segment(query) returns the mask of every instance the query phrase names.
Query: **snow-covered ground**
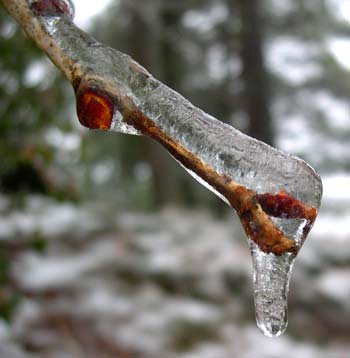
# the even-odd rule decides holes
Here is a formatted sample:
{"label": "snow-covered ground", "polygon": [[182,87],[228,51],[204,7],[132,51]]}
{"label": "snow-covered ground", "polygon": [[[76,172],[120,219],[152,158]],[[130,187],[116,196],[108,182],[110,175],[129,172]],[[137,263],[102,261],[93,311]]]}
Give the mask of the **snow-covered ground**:
{"label": "snow-covered ground", "polygon": [[[106,224],[105,217],[89,206],[81,207],[36,197],[29,198],[25,209],[4,215],[8,204],[3,196],[0,200],[0,244],[23,245],[24,249],[17,249],[11,263],[11,282],[21,296],[11,323],[0,322],[0,357],[27,357],[30,352],[56,357],[67,356],[81,357],[102,355],[114,357],[191,357],[195,358],[266,357],[345,357],[350,348],[346,335],[349,327],[346,312],[350,293],[348,259],[348,214],[343,210],[335,216],[326,207],[350,205],[339,193],[344,176],[326,178],[324,210],[299,255],[291,282],[289,324],[286,334],[277,339],[265,338],[255,325],[251,278],[250,255],[244,234],[233,214],[221,221],[204,212],[196,212],[170,208],[157,214],[139,214],[133,213],[113,214]],[[45,237],[48,246],[43,254],[25,246],[32,236]]]}

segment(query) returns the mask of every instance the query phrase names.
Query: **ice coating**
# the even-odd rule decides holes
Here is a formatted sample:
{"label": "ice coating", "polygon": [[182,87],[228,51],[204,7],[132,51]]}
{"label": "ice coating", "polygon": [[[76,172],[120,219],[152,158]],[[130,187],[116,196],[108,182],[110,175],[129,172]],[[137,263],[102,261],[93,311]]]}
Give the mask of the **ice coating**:
{"label": "ice coating", "polygon": [[[69,58],[76,63],[84,79],[95,78],[100,78],[123,90],[143,113],[149,117],[159,128],[186,148],[207,163],[219,173],[226,174],[236,182],[259,193],[275,193],[280,190],[284,190],[297,199],[308,205],[319,207],[322,191],[322,185],[319,177],[312,168],[299,158],[285,153],[245,135],[239,131],[196,108],[179,94],[152,77],[149,73],[128,56],[101,44],[78,28],[65,18],[44,20],[48,31]],[[114,121],[121,124],[112,126],[118,131],[129,133],[128,124],[123,122],[123,118],[117,110]],[[130,128],[130,133],[135,133],[134,129]]]}
{"label": "ice coating", "polygon": [[[131,103],[143,115],[140,119],[152,125],[152,130],[157,129],[169,140],[170,139],[217,174],[228,185],[232,184],[246,198],[249,205],[241,210],[215,188],[192,167],[189,160],[179,161],[200,183],[208,187],[236,209],[247,233],[252,255],[254,279],[254,294],[257,324],[267,336],[277,336],[285,330],[287,323],[287,299],[289,283],[293,262],[315,219],[322,195],[322,186],[320,178],[312,168],[299,158],[289,155],[247,136],[230,126],[219,121],[195,107],[180,95],[157,80],[128,56],[101,44],[72,24],[72,17],[48,14],[39,14],[46,31],[58,46],[62,63],[57,61],[57,53],[46,51],[52,60],[61,68],[72,82],[78,95],[82,85],[98,89],[99,83],[108,96],[114,98],[111,121],[107,129],[128,134],[140,134],[140,129],[132,123],[126,115],[125,103]],[[262,228],[248,216],[253,209],[259,213],[267,214],[270,222],[280,234],[293,242],[293,250],[287,252],[275,250],[272,254],[268,246],[257,244],[256,236],[259,236]],[[60,14],[62,6],[70,1],[52,1]],[[41,1],[30,1],[31,6],[42,9],[45,7],[34,5]],[[42,0],[42,4],[49,4],[49,0]]]}

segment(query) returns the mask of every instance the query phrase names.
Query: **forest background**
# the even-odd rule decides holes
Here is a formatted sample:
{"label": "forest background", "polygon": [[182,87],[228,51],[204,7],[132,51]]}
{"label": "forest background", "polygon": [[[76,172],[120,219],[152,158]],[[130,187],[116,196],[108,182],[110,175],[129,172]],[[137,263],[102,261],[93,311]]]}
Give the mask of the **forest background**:
{"label": "forest background", "polygon": [[[73,92],[68,83],[0,7],[0,352],[22,356],[32,353],[89,355],[94,352],[125,356],[174,354],[185,357],[230,357],[234,354],[282,354],[293,348],[308,357],[341,357],[349,347],[346,337],[349,309],[349,188],[350,40],[349,9],[345,2],[333,0],[293,1],[185,0],[111,0],[87,6],[85,2],[76,2],[77,22],[100,41],[129,54],[159,79],[182,94],[198,107],[250,135],[303,158],[321,173],[324,184],[324,199],[319,218],[296,263],[290,294],[290,326],[286,335],[273,343],[262,336],[254,324],[249,252],[241,229],[231,210],[215,196],[197,183],[158,145],[145,138],[85,130],[77,122]],[[78,17],[90,8],[98,14],[92,19]]]}

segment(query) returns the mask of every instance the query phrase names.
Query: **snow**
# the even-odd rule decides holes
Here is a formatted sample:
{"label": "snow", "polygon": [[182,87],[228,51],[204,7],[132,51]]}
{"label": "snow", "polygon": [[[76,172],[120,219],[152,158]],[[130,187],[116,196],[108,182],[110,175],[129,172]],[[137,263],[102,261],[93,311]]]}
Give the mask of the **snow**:
{"label": "snow", "polygon": [[[350,103],[340,98],[336,97],[330,93],[325,91],[326,90],[314,92],[309,96],[305,100],[311,101],[317,109],[324,113],[327,113],[329,120],[329,125],[333,128],[340,130],[344,130],[350,133]],[[350,67],[350,57],[348,62]],[[350,47],[349,50],[350,53]]]}
{"label": "snow", "polygon": [[349,72],[350,70],[350,54],[349,56],[350,48],[350,40],[346,38],[331,38],[333,39],[329,39],[326,43],[329,49],[340,65],[347,69]]}
{"label": "snow", "polygon": [[316,63],[318,62],[312,60],[312,57],[318,55],[320,51],[319,47],[303,41],[295,39],[294,37],[288,36],[280,36],[270,40],[265,50],[266,62],[270,71],[280,76],[290,83],[295,85],[299,85],[310,78],[317,77],[322,73],[321,67]]}
{"label": "snow", "polygon": [[[240,228],[233,225],[231,216],[227,223],[213,223],[201,229],[203,224],[208,218],[206,213],[191,213],[187,218],[186,214],[172,209],[165,209],[159,217],[159,223],[153,222],[154,218],[150,217],[147,224],[144,220],[147,220],[147,216],[143,214],[124,214],[119,216],[118,221],[118,225],[126,231],[136,231],[143,230],[138,235],[138,246],[149,254],[149,264],[152,271],[162,271],[175,272],[182,271],[186,268],[189,268],[196,273],[196,266],[202,271],[202,260],[205,258],[207,263],[205,269],[208,273],[212,273],[227,269],[234,270],[248,275],[251,269],[249,259],[250,255],[248,249],[242,250],[239,243],[245,242],[244,234]],[[236,248],[232,248],[232,242],[226,238],[232,238],[233,243],[237,243]],[[203,240],[206,240],[206,244],[202,246]],[[159,232],[159,224],[163,228]],[[181,225],[177,224],[181,221]]]}
{"label": "snow", "polygon": [[281,132],[277,140],[277,146],[282,149],[289,153],[310,152],[310,148],[313,148],[314,144],[313,142],[314,138],[313,134],[310,130],[305,124],[305,119],[302,115],[296,114],[294,115],[284,116],[277,122],[282,125]]}
{"label": "snow", "polygon": [[47,143],[54,147],[57,150],[63,151],[61,150],[70,151],[74,151],[79,149],[81,144],[81,137],[76,133],[70,133],[64,132],[58,128],[57,127],[54,127],[47,129],[45,137]]}
{"label": "snow", "polygon": [[[222,81],[227,78],[229,69],[228,70],[227,52],[226,54],[227,49],[221,44],[214,44],[209,48],[207,58],[207,68],[209,79],[208,85],[213,85],[213,83]],[[235,73],[241,73],[241,62],[237,60],[238,64],[232,61],[231,65],[232,69],[236,64]]]}
{"label": "snow", "polygon": [[96,283],[94,288],[82,303],[78,309],[81,314],[85,314],[87,313],[95,315],[97,317],[104,317],[109,318],[112,314],[120,317],[127,317],[133,314],[134,310],[134,304],[131,298],[123,296],[118,294],[118,290],[114,291],[109,287],[100,283]]}
{"label": "snow", "polygon": [[284,16],[291,12],[293,10],[294,6],[293,1],[289,0],[269,0],[269,9],[273,11],[276,15],[280,16]]}
{"label": "snow", "polygon": [[116,257],[116,248],[113,242],[98,242],[94,247],[85,252],[80,253],[77,255],[67,255],[56,257],[44,258],[39,254],[29,253],[19,257],[14,265],[13,274],[21,286],[30,290],[42,290],[52,288],[56,288],[69,286],[76,282],[83,274],[95,269],[102,265],[106,264],[106,261],[114,261]]}
{"label": "snow", "polygon": [[[5,335],[0,334],[0,341],[4,347],[22,339],[36,346],[48,347],[48,351],[58,351],[61,355],[71,355],[65,336],[56,328],[45,323],[51,317],[67,317],[74,322],[79,322],[95,336],[103,337],[107,342],[142,351],[150,356],[188,357],[199,358],[215,356],[216,358],[270,356],[321,358],[335,356],[341,358],[346,356],[343,348],[332,341],[326,348],[321,348],[310,342],[302,342],[292,337],[295,321],[283,337],[272,340],[266,338],[259,332],[254,323],[250,256],[243,233],[231,215],[225,220],[214,219],[208,213],[188,211],[171,208],[156,214],[116,213],[115,222],[116,227],[109,233],[97,234],[91,239],[74,241],[74,246],[64,230],[57,236],[50,237],[47,252],[39,255],[30,250],[20,253],[12,262],[12,275],[16,286],[25,292],[30,292],[30,298],[25,296],[17,309],[13,324]],[[337,302],[340,307],[345,307],[347,300],[347,279],[348,271],[342,268],[329,268],[322,252],[338,261],[344,251],[345,241],[337,246],[337,238],[332,238],[332,245],[322,246],[322,230],[331,231],[335,225],[346,225],[343,217],[330,217],[326,211],[316,223],[313,235],[305,244],[297,261],[298,275],[292,279],[292,294],[302,302],[301,306],[313,305],[315,312],[314,317],[320,316],[319,300],[329,300],[322,303],[322,312],[327,309],[327,302]],[[173,345],[176,340],[175,332],[181,335],[181,327],[188,324],[192,327],[203,327],[214,335],[212,339],[201,337],[188,350],[177,352]],[[55,203],[33,198],[21,213],[29,221],[37,217],[33,214],[43,212],[50,206],[67,207],[64,203]],[[317,268],[318,275],[311,277],[307,271],[311,264],[304,255],[311,251],[316,259],[312,267]],[[88,218],[94,213],[96,222],[100,221],[97,213],[84,208],[83,211]],[[164,281],[173,288],[174,293],[162,288]],[[294,305],[291,312],[293,318],[299,308]],[[73,219],[78,221],[77,211],[72,211]],[[307,318],[307,324],[314,324],[313,318]],[[336,314],[332,319],[341,320]],[[344,234],[338,240],[345,239]]]}
{"label": "snow", "polygon": [[178,319],[186,320],[193,323],[204,323],[208,322],[217,321],[221,318],[221,314],[219,310],[214,306],[207,304],[202,303],[197,300],[181,299],[174,299],[169,301],[167,305],[163,309],[162,314],[168,317],[169,320],[173,320]]}
{"label": "snow", "polygon": [[[344,215],[337,215],[339,216],[326,214],[325,215],[322,211],[313,229],[313,235],[317,236],[320,238],[326,238],[326,240],[331,240],[334,244],[338,239],[340,243],[344,245],[349,237],[350,232],[349,221],[349,213]],[[337,230],[334,230],[334,223],[336,223]]]}
{"label": "snow", "polygon": [[215,1],[208,11],[206,8],[205,11],[195,10],[191,10],[186,12],[183,18],[183,22],[185,26],[191,29],[199,32],[203,34],[209,33],[215,26],[222,22],[226,19],[228,15],[228,11],[224,3],[220,1]]}
{"label": "snow", "polygon": [[86,234],[99,228],[100,222],[92,217],[93,214],[88,212],[82,208],[70,203],[58,203],[53,200],[43,198],[43,197],[32,196],[28,198],[26,206],[23,210],[14,210],[8,214],[0,216],[0,239],[9,239],[11,236],[21,241],[21,238],[39,233],[45,237],[60,236],[66,234],[74,235],[72,234],[78,231],[84,235],[83,232]]}
{"label": "snow", "polygon": [[114,173],[114,164],[113,160],[104,160],[106,161],[101,161],[96,163],[95,165],[91,167],[90,171],[91,171],[90,175],[95,184],[99,185],[103,185],[104,184],[111,178]]}
{"label": "snow", "polygon": [[349,303],[350,291],[350,269],[334,269],[327,272],[320,277],[317,282],[316,285],[319,293],[328,298],[334,300],[339,304],[341,304],[348,308]]}
{"label": "snow", "polygon": [[[292,358],[296,357],[301,358],[323,358],[334,356],[328,348],[318,349],[310,344],[302,341],[298,341],[291,339],[285,335],[278,339],[268,339],[260,335],[251,327],[247,327],[244,333],[246,348],[243,358],[256,357],[275,357]],[[338,358],[345,357],[345,351],[342,353],[340,349],[336,355],[339,354]],[[254,345],[249,343],[254,342]]]}
{"label": "snow", "polygon": [[338,201],[348,203],[350,209],[350,174],[345,172],[324,176],[323,179],[323,199],[326,201]]}
{"label": "snow", "polygon": [[[109,4],[111,4],[111,0],[100,0],[97,2],[93,1],[79,0],[74,0],[75,9],[75,13],[74,22],[80,27],[84,30],[87,30],[93,18],[104,11],[105,11]],[[113,0],[115,4],[115,2],[119,2],[119,0]]]}
{"label": "snow", "polygon": [[33,62],[28,66],[25,72],[24,77],[24,85],[28,87],[36,87],[34,86],[42,85],[43,78],[49,74],[49,70],[51,67],[46,59],[42,59]]}
{"label": "snow", "polygon": [[329,5],[329,9],[330,9],[336,14],[338,18],[344,21],[349,21],[350,7],[350,2],[347,0],[327,0],[327,2]]}
{"label": "snow", "polygon": [[251,326],[247,326],[239,327],[231,325],[227,325],[224,331],[222,343],[208,342],[197,345],[193,351],[177,356],[183,358],[218,358],[239,357],[243,358],[262,357],[305,358],[327,358],[331,357],[346,358],[346,350],[341,347],[325,347],[322,349],[315,348],[312,344],[306,342],[294,340],[284,336],[272,340],[261,335]]}
{"label": "snow", "polygon": [[[329,92],[323,91],[317,91],[301,90],[296,92],[292,106],[290,101],[277,99],[274,104],[273,109],[273,114],[276,119],[276,123],[278,131],[277,144],[278,147],[290,153],[301,155],[317,168],[335,162],[345,162],[350,159],[349,152],[346,142],[346,134],[350,132],[349,118],[350,108],[349,103],[340,98],[336,97]],[[320,112],[320,119],[316,118],[313,112]],[[322,126],[326,126],[326,130],[321,130]],[[322,150],[315,150],[315,148],[322,148]]]}

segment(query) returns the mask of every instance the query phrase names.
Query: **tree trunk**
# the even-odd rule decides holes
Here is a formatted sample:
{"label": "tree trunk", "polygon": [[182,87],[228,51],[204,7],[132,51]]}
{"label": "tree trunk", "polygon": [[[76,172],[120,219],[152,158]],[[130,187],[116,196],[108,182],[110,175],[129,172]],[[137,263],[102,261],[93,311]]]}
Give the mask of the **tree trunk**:
{"label": "tree trunk", "polygon": [[[132,57],[158,78],[173,88],[176,87],[174,75],[174,64],[171,60],[172,56],[171,49],[163,33],[167,31],[167,26],[173,25],[166,23],[168,19],[163,16],[161,0],[147,0],[141,2],[129,3],[132,14],[131,24],[128,35],[129,39],[129,50]],[[144,137],[143,143],[144,153],[142,153],[145,159],[152,166],[153,184],[153,194],[155,205],[160,206],[169,203],[177,203],[181,202],[183,191],[181,188],[181,177],[184,176],[181,170],[170,160],[169,155],[160,145]]]}
{"label": "tree trunk", "polygon": [[245,109],[249,119],[247,134],[272,145],[274,141],[274,132],[272,120],[270,112],[270,102],[269,83],[267,73],[265,67],[263,53],[263,25],[261,20],[258,0],[238,0],[236,1],[229,1],[230,5],[231,11],[236,11],[236,6],[240,14],[241,26],[241,39],[240,54],[243,68],[242,75],[244,83],[244,93],[243,93]]}

